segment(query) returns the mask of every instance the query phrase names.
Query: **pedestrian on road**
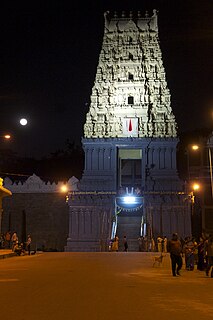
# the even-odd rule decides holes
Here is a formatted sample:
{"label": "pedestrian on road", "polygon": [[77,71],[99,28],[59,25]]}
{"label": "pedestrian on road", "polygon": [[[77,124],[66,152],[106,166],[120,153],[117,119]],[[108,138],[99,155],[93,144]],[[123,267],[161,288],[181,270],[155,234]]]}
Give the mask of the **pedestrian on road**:
{"label": "pedestrian on road", "polygon": [[5,248],[10,249],[11,245],[11,235],[10,231],[7,231],[5,234]]}
{"label": "pedestrian on road", "polygon": [[128,251],[128,247],[127,238],[128,237],[124,236],[123,241],[124,247],[124,251],[127,252]]}
{"label": "pedestrian on road", "polygon": [[5,248],[5,238],[3,233],[1,234],[0,235],[0,249]]}
{"label": "pedestrian on road", "polygon": [[112,251],[114,251],[118,252],[119,243],[119,239],[118,236],[115,236],[115,238],[112,245]]}
{"label": "pedestrian on road", "polygon": [[194,252],[195,246],[193,240],[189,237],[187,237],[183,248],[184,254],[185,254],[185,258],[186,270],[191,271],[195,270],[194,269]]}
{"label": "pedestrian on road", "polygon": [[182,255],[181,257],[182,250],[182,246],[177,234],[178,233],[174,233],[172,236],[172,238],[169,242],[168,240],[167,250],[170,254],[172,270],[172,274],[173,276],[180,275],[180,271],[182,267]]}
{"label": "pedestrian on road", "polygon": [[157,241],[157,248],[158,252],[162,252],[163,250],[163,238],[160,236],[158,236]]}
{"label": "pedestrian on road", "polygon": [[31,249],[31,243],[32,241],[30,233],[29,235],[28,233],[26,245],[28,253],[28,255],[30,255]]}
{"label": "pedestrian on road", "polygon": [[11,238],[12,246],[12,251],[14,251],[14,247],[17,246],[18,240],[18,236],[16,231],[12,234]]}
{"label": "pedestrian on road", "polygon": [[207,257],[207,261],[206,276],[209,276],[209,272],[212,267],[211,274],[211,278],[213,278],[213,235],[210,235],[208,239],[208,240],[205,241],[205,250]]}
{"label": "pedestrian on road", "polygon": [[143,240],[144,244],[144,251],[147,252],[148,250],[148,240],[147,236],[144,236],[144,242]]}
{"label": "pedestrian on road", "polygon": [[163,239],[163,252],[166,253],[167,253],[167,243],[168,241],[166,236],[164,236]]}
{"label": "pedestrian on road", "polygon": [[151,252],[155,252],[156,251],[156,247],[154,238],[152,236],[151,241]]}
{"label": "pedestrian on road", "polygon": [[144,239],[141,235],[138,239],[139,251],[140,252],[144,251]]}
{"label": "pedestrian on road", "polygon": [[198,251],[198,258],[197,269],[200,271],[204,271],[205,269],[205,255],[204,246],[205,242],[203,238],[201,237],[200,236],[199,242],[197,247]]}

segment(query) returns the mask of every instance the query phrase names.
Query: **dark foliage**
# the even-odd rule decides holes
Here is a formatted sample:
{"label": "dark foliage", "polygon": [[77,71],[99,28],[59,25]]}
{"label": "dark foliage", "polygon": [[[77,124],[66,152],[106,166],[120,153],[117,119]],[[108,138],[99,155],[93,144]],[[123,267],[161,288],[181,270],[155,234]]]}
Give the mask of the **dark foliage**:
{"label": "dark foliage", "polygon": [[[205,128],[201,129],[194,129],[196,130],[182,132],[179,136],[179,142],[177,148],[177,168],[180,178],[184,180],[187,180],[189,160],[189,153],[190,145],[196,144],[201,146],[205,146],[208,138],[212,133],[213,132],[209,129]],[[197,161],[196,156],[200,156],[194,154],[193,157],[194,158],[190,157],[190,165],[193,165],[193,161],[195,162]]]}
{"label": "dark foliage", "polygon": [[65,181],[74,176],[79,179],[81,178],[83,170],[84,160],[84,156],[82,148],[80,146],[76,146],[73,142],[67,141],[65,150],[57,150],[53,153],[48,156],[41,159],[25,158],[18,157],[17,155],[9,150],[1,150],[0,165],[0,174],[3,178],[9,176],[12,181],[19,181],[26,180],[29,175],[35,174],[45,181],[55,182],[60,181]]}

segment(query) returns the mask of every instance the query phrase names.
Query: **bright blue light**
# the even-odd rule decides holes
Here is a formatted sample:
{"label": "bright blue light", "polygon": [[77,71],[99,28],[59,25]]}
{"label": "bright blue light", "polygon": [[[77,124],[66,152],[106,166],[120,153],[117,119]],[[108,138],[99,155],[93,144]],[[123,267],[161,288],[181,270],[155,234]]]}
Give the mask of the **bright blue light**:
{"label": "bright blue light", "polygon": [[135,204],[136,202],[136,198],[133,196],[127,196],[123,198],[124,203],[127,204]]}

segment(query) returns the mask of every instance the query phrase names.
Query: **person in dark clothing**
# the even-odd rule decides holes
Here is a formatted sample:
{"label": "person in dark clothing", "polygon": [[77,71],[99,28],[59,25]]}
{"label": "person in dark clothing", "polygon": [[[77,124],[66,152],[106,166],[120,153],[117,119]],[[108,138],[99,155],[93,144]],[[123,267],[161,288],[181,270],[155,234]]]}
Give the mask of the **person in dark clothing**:
{"label": "person in dark clothing", "polygon": [[170,254],[172,270],[172,274],[173,276],[180,275],[180,271],[182,267],[182,255],[181,257],[182,250],[182,246],[177,234],[175,233],[174,233],[171,240],[169,241],[168,242],[167,246],[167,250]]}
{"label": "person in dark clothing", "polygon": [[30,255],[31,249],[31,243],[32,241],[30,233],[27,237],[26,248],[27,246],[28,255]]}
{"label": "person in dark clothing", "polygon": [[128,247],[127,238],[128,237],[124,236],[123,241],[124,247],[124,251],[127,252],[128,251]]}
{"label": "person in dark clothing", "polygon": [[183,247],[183,251],[185,255],[185,260],[186,270],[191,271],[195,270],[194,269],[194,254],[195,246],[193,241],[190,237],[186,237],[186,239],[185,243]]}
{"label": "person in dark clothing", "polygon": [[206,253],[207,260],[206,275],[207,276],[209,276],[210,269],[211,271],[211,278],[213,278],[213,235],[209,235],[209,237],[205,242],[204,249]]}
{"label": "person in dark clothing", "polygon": [[201,237],[200,236],[200,240],[197,247],[198,251],[198,260],[197,269],[201,271],[205,270],[205,253],[204,246],[205,242],[203,238]]}

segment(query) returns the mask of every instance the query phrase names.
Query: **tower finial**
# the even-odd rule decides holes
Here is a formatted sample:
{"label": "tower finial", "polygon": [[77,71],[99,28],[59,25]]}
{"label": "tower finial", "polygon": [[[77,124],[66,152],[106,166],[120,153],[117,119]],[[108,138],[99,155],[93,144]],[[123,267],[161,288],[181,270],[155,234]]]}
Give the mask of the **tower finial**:
{"label": "tower finial", "polygon": [[145,13],[145,17],[148,18],[149,16],[149,14],[147,10]]}
{"label": "tower finial", "polygon": [[152,21],[150,25],[151,26],[153,30],[158,31],[158,14],[157,16],[158,12],[156,9],[153,9],[153,14],[151,18],[152,18]]}
{"label": "tower finial", "polygon": [[158,13],[159,12],[155,9],[153,9],[153,17],[157,17]]}
{"label": "tower finial", "polygon": [[105,11],[104,13],[105,27],[108,27],[109,22],[107,18],[107,17],[109,13],[109,11]]}

